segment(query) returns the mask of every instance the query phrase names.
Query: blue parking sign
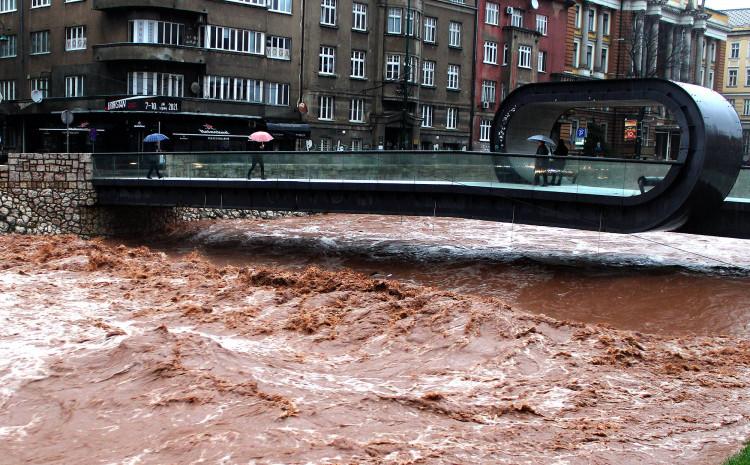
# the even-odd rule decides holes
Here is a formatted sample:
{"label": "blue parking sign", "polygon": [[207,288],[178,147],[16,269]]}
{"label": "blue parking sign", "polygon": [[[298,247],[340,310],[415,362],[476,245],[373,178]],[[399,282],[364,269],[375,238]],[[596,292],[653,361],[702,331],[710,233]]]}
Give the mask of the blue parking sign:
{"label": "blue parking sign", "polygon": [[578,127],[576,133],[576,138],[586,138],[587,134],[587,128],[583,127]]}

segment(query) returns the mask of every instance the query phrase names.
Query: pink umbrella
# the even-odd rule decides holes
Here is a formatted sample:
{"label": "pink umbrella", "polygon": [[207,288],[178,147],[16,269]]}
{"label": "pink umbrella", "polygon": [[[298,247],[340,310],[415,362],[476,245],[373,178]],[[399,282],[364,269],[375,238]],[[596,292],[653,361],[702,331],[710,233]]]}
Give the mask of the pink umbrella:
{"label": "pink umbrella", "polygon": [[250,140],[256,142],[263,143],[272,141],[274,139],[272,135],[267,132],[263,131],[259,131],[252,133],[249,137]]}

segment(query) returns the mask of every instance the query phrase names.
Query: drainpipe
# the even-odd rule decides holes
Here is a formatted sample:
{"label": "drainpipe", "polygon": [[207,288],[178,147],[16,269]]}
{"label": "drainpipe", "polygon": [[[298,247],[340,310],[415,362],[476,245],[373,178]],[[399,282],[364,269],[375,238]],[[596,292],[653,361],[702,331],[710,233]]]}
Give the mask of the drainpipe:
{"label": "drainpipe", "polygon": [[[299,76],[298,82],[299,82],[298,104],[303,101],[304,69],[305,43],[305,21],[306,11],[305,0],[301,0],[301,26],[300,53]],[[302,119],[302,115],[300,112],[300,120]]]}
{"label": "drainpipe", "polygon": [[[469,141],[468,148],[469,152],[474,150],[473,143],[474,128],[476,85],[476,73],[477,59],[476,55],[477,49],[477,40],[479,24],[479,7],[475,5],[475,25],[475,32],[473,36],[472,57],[471,79],[470,110]],[[498,89],[496,87],[496,98]],[[502,87],[502,81],[499,82]]]}
{"label": "drainpipe", "polygon": [[618,25],[618,36],[617,40],[618,44],[617,59],[617,63],[616,78],[621,78],[621,58],[623,51],[622,51],[624,39],[622,36],[623,11],[623,4],[624,0],[620,0],[619,18]]}

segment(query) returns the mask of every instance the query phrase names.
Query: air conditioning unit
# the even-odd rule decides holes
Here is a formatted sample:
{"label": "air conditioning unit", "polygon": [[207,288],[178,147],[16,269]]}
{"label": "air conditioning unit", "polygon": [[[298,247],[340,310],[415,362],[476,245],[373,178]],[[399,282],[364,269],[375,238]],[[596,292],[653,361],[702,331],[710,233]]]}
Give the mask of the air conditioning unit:
{"label": "air conditioning unit", "polygon": [[514,8],[510,6],[506,7],[506,14],[508,15],[512,15],[514,11]]}
{"label": "air conditioning unit", "polygon": [[484,101],[482,103],[482,108],[485,109],[489,109],[490,107],[490,102]]}

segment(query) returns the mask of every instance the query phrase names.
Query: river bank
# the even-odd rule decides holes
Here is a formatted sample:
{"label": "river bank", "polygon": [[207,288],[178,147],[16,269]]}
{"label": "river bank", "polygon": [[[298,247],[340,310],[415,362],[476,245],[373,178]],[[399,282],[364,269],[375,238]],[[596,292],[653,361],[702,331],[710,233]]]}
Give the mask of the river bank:
{"label": "river bank", "polygon": [[68,237],[1,236],[0,249],[0,463],[299,463],[544,463],[597,464],[720,463],[750,435],[750,343],[740,336],[660,336],[562,320],[516,311],[500,298],[463,294],[363,275],[349,270],[327,271],[316,267],[293,270],[267,266],[216,266],[195,253],[174,258],[148,250]]}

